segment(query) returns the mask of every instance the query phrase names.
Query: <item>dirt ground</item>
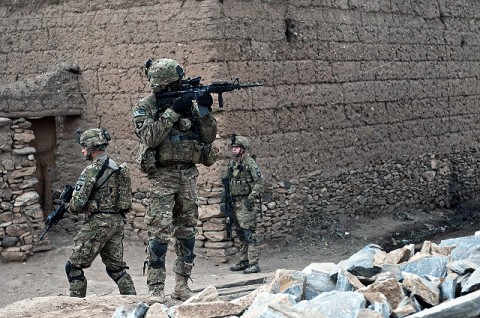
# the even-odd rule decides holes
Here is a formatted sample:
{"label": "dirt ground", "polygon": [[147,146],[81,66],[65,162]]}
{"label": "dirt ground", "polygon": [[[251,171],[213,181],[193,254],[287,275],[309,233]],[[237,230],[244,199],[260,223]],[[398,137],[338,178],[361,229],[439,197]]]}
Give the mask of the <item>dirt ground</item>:
{"label": "dirt ground", "polygon": [[[193,273],[191,288],[198,290],[210,286],[216,286],[264,277],[271,277],[277,269],[288,269],[301,270],[312,262],[338,262],[347,258],[366,245],[371,243],[380,244],[386,251],[412,243],[420,243],[427,239],[436,242],[446,238],[473,235],[478,228],[478,216],[477,209],[471,206],[463,209],[424,212],[420,211],[381,217],[370,220],[352,220],[351,225],[331,233],[320,233],[314,229],[305,229],[301,235],[263,246],[260,264],[262,269],[261,273],[247,275],[231,272],[227,269],[236,261],[235,257],[228,263],[217,263],[202,257],[196,257]],[[11,303],[33,297],[68,295],[68,284],[63,266],[70,255],[73,237],[61,236],[53,231],[49,237],[52,249],[48,251],[37,253],[24,262],[0,264],[0,285],[2,289],[0,300],[0,309]],[[134,281],[139,296],[148,296],[146,277],[142,273],[145,256],[143,241],[125,241],[125,259],[130,268],[129,272]],[[85,270],[88,283],[87,295],[95,294],[100,296],[117,295],[118,291],[113,281],[109,278],[101,261],[98,257],[90,268]],[[166,293],[173,291],[174,275],[171,271],[175,257],[174,252],[170,250],[167,256],[167,270]]]}

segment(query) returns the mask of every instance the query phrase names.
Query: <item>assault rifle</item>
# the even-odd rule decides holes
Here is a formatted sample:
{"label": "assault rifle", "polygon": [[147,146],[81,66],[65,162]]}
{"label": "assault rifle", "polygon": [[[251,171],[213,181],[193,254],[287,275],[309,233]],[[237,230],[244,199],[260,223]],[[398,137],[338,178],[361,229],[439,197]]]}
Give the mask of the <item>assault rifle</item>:
{"label": "assault rifle", "polygon": [[227,238],[231,238],[232,236],[232,224],[233,218],[234,204],[233,199],[230,192],[230,180],[227,176],[226,178],[222,178],[222,182],[224,189],[225,196],[224,211],[223,211],[225,215],[226,219],[226,224]]}
{"label": "assault rifle", "polygon": [[51,227],[59,222],[63,217],[68,208],[68,204],[72,197],[73,191],[73,187],[69,185],[65,185],[65,186],[60,196],[61,203],[52,211],[49,214],[45,222],[45,229],[40,236],[39,240],[43,239],[45,235]]}
{"label": "assault rifle", "polygon": [[263,86],[265,84],[258,83],[244,84],[240,84],[238,77],[233,82],[221,81],[217,81],[213,82],[209,85],[204,85],[200,84],[201,77],[194,77],[196,78],[181,80],[180,85],[180,89],[177,91],[170,91],[158,93],[158,97],[179,97],[183,95],[189,95],[192,100],[197,100],[201,97],[208,94],[218,94],[218,99],[219,107],[223,109],[223,93],[241,89],[248,88]]}

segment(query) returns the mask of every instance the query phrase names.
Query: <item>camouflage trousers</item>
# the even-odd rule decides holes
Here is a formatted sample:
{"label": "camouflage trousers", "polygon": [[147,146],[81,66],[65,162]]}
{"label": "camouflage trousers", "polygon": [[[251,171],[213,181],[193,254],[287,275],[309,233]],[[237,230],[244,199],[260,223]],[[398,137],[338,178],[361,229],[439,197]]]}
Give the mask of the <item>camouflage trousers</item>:
{"label": "camouflage trousers", "polygon": [[197,183],[198,169],[194,166],[186,169],[179,169],[159,168],[157,173],[149,177],[151,185],[148,196],[150,202],[144,219],[148,233],[147,256],[148,274],[147,283],[152,294],[159,294],[163,289],[166,276],[165,263],[165,258],[168,243],[173,236],[176,240],[175,248],[177,256],[174,272],[183,276],[190,276],[194,257],[194,246],[198,212]]}
{"label": "camouflage trousers", "polygon": [[257,248],[258,241],[256,233],[256,218],[257,208],[248,209],[246,205],[246,196],[244,197],[235,197],[234,204],[234,222],[235,230],[240,242],[240,261],[248,261],[249,265],[258,264],[260,253],[258,247]]}
{"label": "camouflage trousers", "polygon": [[70,296],[85,297],[87,281],[84,276],[83,269],[90,267],[95,258],[100,254],[102,261],[106,266],[106,270],[109,276],[114,280],[118,287],[121,294],[136,294],[133,282],[130,276],[125,270],[129,268],[123,260],[124,219],[120,214],[97,214],[88,217],[84,224],[74,239],[74,245],[72,254],[67,263],[66,268],[67,274],[70,284]]}

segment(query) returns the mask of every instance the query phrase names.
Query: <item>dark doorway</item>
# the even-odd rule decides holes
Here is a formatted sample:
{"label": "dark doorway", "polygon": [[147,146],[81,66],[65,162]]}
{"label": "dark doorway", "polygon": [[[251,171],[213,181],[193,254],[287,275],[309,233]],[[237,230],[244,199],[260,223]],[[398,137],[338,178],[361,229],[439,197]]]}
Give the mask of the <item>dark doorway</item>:
{"label": "dark doorway", "polygon": [[51,186],[51,178],[50,173],[55,163],[56,130],[55,129],[55,117],[45,117],[38,119],[28,119],[32,124],[32,129],[36,138],[30,143],[36,150],[35,158],[36,160],[36,171],[35,176],[39,181],[35,187],[36,192],[40,194],[40,203],[43,209],[45,217],[53,208],[53,204]]}

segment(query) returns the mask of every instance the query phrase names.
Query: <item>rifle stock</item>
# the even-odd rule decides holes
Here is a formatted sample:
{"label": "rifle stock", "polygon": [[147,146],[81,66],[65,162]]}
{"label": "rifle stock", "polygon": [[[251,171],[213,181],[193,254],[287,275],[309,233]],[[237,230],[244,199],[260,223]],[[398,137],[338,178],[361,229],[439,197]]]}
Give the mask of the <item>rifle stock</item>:
{"label": "rifle stock", "polygon": [[52,226],[56,224],[63,218],[68,208],[68,203],[70,202],[73,192],[73,187],[69,185],[65,185],[65,186],[60,196],[61,202],[54,210],[50,212],[45,221],[45,228],[41,235],[40,234],[39,240],[41,241]]}

